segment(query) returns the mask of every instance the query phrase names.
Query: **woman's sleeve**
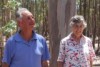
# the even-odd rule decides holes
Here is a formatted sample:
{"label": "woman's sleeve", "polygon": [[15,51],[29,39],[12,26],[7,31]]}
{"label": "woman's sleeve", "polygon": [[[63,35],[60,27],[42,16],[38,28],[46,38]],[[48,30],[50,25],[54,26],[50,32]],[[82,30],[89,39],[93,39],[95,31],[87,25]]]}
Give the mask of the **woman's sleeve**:
{"label": "woman's sleeve", "polygon": [[61,41],[60,44],[59,53],[57,61],[59,61],[63,62],[65,58],[65,46],[64,42]]}
{"label": "woman's sleeve", "polygon": [[95,52],[93,48],[92,41],[90,41],[89,44],[89,51],[90,57],[93,61],[94,60],[96,56],[95,53]]}

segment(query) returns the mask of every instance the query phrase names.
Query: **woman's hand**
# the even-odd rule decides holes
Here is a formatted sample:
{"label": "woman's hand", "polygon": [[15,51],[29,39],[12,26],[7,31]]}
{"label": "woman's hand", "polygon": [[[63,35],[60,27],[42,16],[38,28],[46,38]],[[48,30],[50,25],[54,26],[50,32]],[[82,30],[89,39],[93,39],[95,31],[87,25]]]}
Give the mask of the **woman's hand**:
{"label": "woman's hand", "polygon": [[63,67],[63,62],[58,61],[57,63],[57,67]]}

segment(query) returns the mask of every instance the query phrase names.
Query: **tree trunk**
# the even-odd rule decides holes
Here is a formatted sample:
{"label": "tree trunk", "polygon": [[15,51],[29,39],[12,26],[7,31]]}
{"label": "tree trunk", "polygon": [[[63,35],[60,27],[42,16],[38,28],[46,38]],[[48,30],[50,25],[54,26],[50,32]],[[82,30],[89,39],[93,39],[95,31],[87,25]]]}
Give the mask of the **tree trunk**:
{"label": "tree trunk", "polygon": [[48,4],[49,2],[49,7],[48,11],[49,9],[48,15],[49,25],[49,29],[50,43],[50,48],[51,56],[50,67],[57,67],[57,60],[59,49],[60,40],[64,37],[68,35],[70,31],[69,25],[69,21],[72,16],[75,15],[76,11],[76,0],[49,0]]}

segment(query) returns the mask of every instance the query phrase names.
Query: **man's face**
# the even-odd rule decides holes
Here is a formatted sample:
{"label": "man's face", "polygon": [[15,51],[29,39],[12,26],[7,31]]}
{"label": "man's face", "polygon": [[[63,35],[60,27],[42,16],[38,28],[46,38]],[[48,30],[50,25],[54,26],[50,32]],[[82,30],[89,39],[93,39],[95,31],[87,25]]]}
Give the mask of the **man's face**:
{"label": "man's face", "polygon": [[35,24],[35,20],[31,12],[27,11],[23,11],[22,16],[22,18],[19,24],[19,25],[22,31],[23,30],[33,30]]}

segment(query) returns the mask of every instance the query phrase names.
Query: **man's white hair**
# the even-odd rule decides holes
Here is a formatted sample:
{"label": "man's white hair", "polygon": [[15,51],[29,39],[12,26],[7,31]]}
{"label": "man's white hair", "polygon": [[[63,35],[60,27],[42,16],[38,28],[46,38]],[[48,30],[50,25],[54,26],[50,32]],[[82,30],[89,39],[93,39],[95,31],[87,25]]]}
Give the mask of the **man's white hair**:
{"label": "man's white hair", "polygon": [[18,10],[16,12],[16,20],[19,21],[22,17],[22,13],[23,11],[27,11],[31,12],[26,8],[20,8],[22,7],[18,8]]}

